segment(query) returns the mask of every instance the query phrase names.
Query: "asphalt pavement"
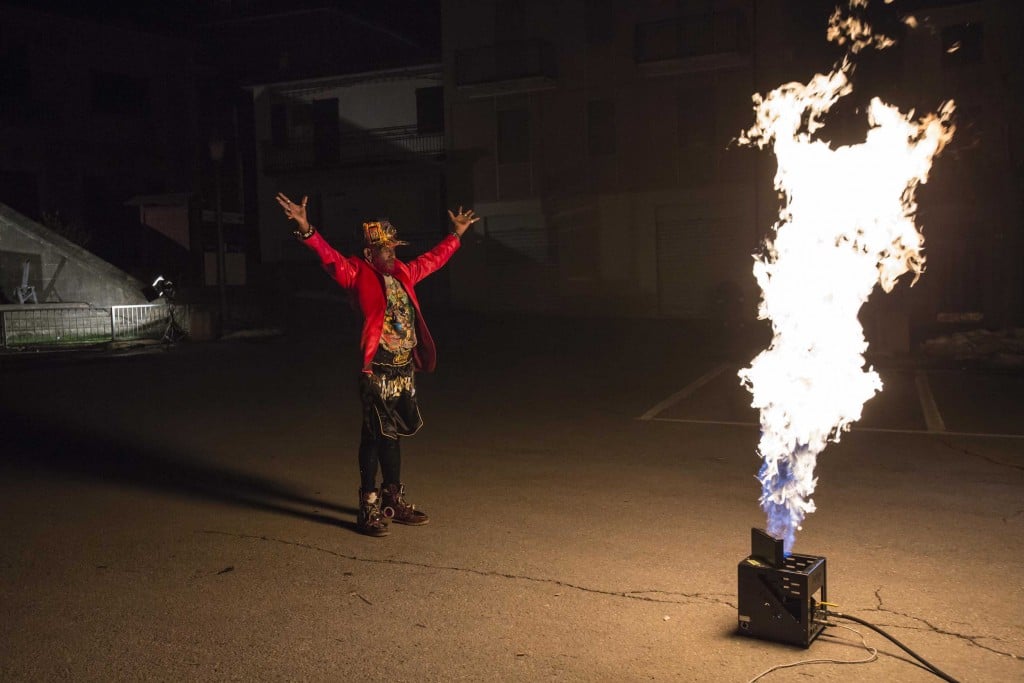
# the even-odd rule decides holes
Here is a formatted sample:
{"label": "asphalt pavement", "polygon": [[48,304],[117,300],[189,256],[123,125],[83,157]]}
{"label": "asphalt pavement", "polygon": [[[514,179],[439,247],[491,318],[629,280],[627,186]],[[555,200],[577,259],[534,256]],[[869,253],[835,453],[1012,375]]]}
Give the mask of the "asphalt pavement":
{"label": "asphalt pavement", "polygon": [[[279,335],[205,343],[0,358],[0,533],[0,679],[6,681],[219,680],[406,681],[749,681],[773,666],[809,662],[768,673],[763,681],[938,681],[893,641],[855,622],[835,620],[808,648],[744,636],[738,630],[737,566],[750,554],[750,529],[765,526],[758,502],[757,416],[735,374],[762,340],[758,334],[736,337],[680,322],[504,317],[437,312],[430,322],[441,353],[436,374],[418,376],[425,427],[403,447],[407,497],[432,516],[425,528],[393,526],[390,536],[370,539],[355,532],[358,426],[353,322],[330,312]],[[797,537],[795,552],[826,558],[828,600],[843,612],[874,624],[958,681],[1024,681],[1024,406],[1022,373],[900,360],[875,359],[887,388],[867,404],[863,421],[819,457],[815,511]]]}

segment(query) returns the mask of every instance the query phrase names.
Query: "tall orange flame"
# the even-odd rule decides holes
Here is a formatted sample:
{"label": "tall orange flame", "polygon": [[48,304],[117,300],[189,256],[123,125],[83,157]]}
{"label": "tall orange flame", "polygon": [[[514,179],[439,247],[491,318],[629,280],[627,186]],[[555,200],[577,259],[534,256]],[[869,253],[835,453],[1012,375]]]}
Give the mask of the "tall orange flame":
{"label": "tall orange flame", "polygon": [[[917,121],[875,97],[869,104],[867,135],[862,143],[834,148],[814,135],[825,126],[821,119],[840,98],[852,92],[850,54],[869,46],[882,50],[894,42],[838,8],[829,21],[828,38],[847,47],[847,55],[828,75],[816,74],[809,82],[784,84],[764,96],[754,94],[756,124],[737,138],[742,145],[771,146],[778,163],[775,185],[785,199],[763,253],[755,258],[753,273],[762,291],[758,317],[772,320],[773,342],[738,374],[752,395],[752,405],[760,410],[761,504],[768,517],[767,532],[784,541],[784,550],[789,553],[806,514],[814,511],[815,467],[818,454],[861,416],[864,403],[883,387],[878,374],[864,367],[867,344],[857,314],[876,284],[890,292],[901,275],[912,271],[915,281],[924,269],[923,238],[914,222],[916,186],[927,181],[932,160],[953,137],[953,101]],[[850,11],[865,7],[868,0],[849,0]]]}

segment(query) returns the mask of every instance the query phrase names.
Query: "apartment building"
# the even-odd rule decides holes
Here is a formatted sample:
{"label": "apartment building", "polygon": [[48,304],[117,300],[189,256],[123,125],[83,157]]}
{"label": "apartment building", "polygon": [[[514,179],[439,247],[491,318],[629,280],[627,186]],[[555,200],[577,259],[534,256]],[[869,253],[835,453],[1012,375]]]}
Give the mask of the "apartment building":
{"label": "apartment building", "polygon": [[[770,152],[736,147],[732,140],[753,122],[751,95],[828,71],[844,51],[825,40],[827,20],[836,3],[813,0],[718,0],[666,2],[661,0],[445,0],[441,3],[450,196],[469,197],[484,220],[477,230],[481,244],[451,265],[456,302],[469,307],[694,318],[754,317],[758,296],[750,260],[776,219],[780,201],[771,185],[776,166]],[[1016,3],[992,0],[975,2],[906,2],[877,14],[900,38],[897,48],[861,57],[854,78],[857,98],[875,91],[907,110],[934,111],[943,99],[955,98],[961,107],[960,132],[936,165],[933,180],[918,192],[931,269],[913,290],[865,307],[864,317],[877,316],[904,328],[960,319],[1000,325],[1021,317],[1021,180],[1021,140],[1012,123],[1020,118],[1020,11]],[[836,112],[836,144],[853,142],[867,127],[862,111]],[[918,20],[916,30],[899,21],[912,11]]]}

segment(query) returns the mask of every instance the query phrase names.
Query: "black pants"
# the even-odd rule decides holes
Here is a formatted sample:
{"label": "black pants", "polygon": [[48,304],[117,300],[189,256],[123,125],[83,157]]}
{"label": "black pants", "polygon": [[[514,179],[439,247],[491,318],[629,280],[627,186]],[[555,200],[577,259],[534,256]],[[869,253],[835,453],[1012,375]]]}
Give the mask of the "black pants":
{"label": "black pants", "polygon": [[383,478],[383,485],[397,484],[401,483],[401,452],[399,439],[386,437],[369,429],[364,421],[361,432],[361,439],[359,449],[359,464],[361,488],[365,490],[375,489],[377,472],[379,467]]}
{"label": "black pants", "polygon": [[413,369],[411,363],[405,366],[372,365],[373,374],[361,373],[359,387],[363,414],[359,452],[359,462],[361,486],[364,490],[376,489],[376,475],[379,467],[381,472],[384,486],[401,483],[401,461],[400,438],[414,434],[423,424],[416,399]]}

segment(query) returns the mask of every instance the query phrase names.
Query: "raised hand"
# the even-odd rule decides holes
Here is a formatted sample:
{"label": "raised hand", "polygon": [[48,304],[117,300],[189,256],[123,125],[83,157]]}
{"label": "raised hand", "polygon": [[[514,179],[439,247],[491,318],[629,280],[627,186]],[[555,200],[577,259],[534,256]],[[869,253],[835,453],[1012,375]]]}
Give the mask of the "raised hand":
{"label": "raised hand", "polygon": [[472,208],[464,212],[462,207],[460,206],[457,214],[452,212],[449,208],[448,214],[453,224],[456,233],[460,238],[466,230],[481,217],[475,215]]}
{"label": "raised hand", "polygon": [[296,222],[300,232],[305,233],[309,232],[310,228],[306,213],[306,208],[308,201],[308,196],[303,196],[301,204],[297,204],[291,201],[287,196],[282,193],[277,193],[276,198],[277,202],[281,205],[287,218]]}

